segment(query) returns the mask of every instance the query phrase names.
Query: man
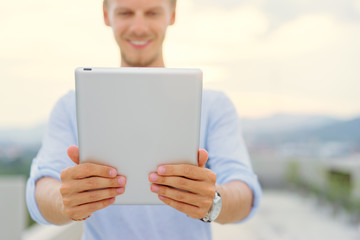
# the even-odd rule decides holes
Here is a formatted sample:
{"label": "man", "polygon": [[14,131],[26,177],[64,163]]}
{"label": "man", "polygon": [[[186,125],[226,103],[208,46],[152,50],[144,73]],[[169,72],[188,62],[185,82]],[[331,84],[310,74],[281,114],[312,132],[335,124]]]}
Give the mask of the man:
{"label": "man", "polygon": [[[214,220],[219,223],[227,223],[238,222],[252,215],[257,209],[261,196],[261,190],[255,174],[252,171],[248,156],[243,142],[238,124],[238,119],[234,106],[224,94],[214,91],[204,91],[203,98],[198,166],[180,164],[160,166],[155,173],[148,173],[151,190],[167,205],[159,206],[134,206],[112,205],[116,196],[126,193],[126,177],[117,175],[117,170],[110,167],[88,163],[80,164],[78,156],[74,92],[72,91],[59,100],[51,114],[42,147],[32,165],[31,174],[27,186],[27,202],[30,213],[36,221],[46,224],[65,224],[74,220],[85,220],[83,239],[211,239],[211,230],[208,221]],[[105,0],[103,8],[105,24],[113,29],[115,39],[120,49],[122,67],[165,67],[162,50],[162,46],[167,27],[175,22],[176,0]],[[216,207],[221,212],[215,213]]]}

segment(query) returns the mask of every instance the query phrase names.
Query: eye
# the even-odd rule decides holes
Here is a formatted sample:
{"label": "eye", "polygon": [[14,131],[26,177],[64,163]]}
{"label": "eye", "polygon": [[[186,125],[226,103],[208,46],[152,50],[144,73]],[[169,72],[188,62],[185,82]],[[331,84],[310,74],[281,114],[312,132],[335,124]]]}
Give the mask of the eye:
{"label": "eye", "polygon": [[120,11],[122,12],[118,12],[117,15],[122,16],[130,16],[132,13],[129,11]]}
{"label": "eye", "polygon": [[151,11],[146,14],[149,16],[155,16],[159,14],[155,11]]}

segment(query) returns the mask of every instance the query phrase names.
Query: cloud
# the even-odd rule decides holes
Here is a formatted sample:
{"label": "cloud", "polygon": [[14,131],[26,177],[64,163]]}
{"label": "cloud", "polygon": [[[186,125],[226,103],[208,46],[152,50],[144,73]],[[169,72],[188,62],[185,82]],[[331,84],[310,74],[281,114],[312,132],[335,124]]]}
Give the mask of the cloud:
{"label": "cloud", "polygon": [[360,14],[360,0],[353,0],[353,4],[357,13]]}
{"label": "cloud", "polygon": [[[165,58],[168,67],[201,67],[204,71],[205,86],[225,91],[234,99],[241,113],[259,115],[283,110],[292,111],[319,111],[342,115],[359,114],[360,104],[357,89],[360,89],[360,74],[358,70],[360,51],[360,23],[339,17],[350,11],[359,11],[359,0],[330,2],[325,1],[295,0],[290,1],[280,0],[269,1],[261,0],[224,1],[182,0],[178,2],[178,13],[175,25],[170,27],[165,45]],[[110,29],[104,26],[101,9],[101,0],[90,3],[86,0],[73,1],[67,0],[54,2],[43,0],[22,1],[20,9],[17,1],[0,1],[2,12],[0,16],[0,26],[2,33],[0,40],[0,61],[2,86],[0,90],[0,110],[2,114],[0,125],[27,125],[46,119],[55,101],[70,89],[74,88],[74,69],[79,66],[119,66],[119,54]],[[284,106],[283,102],[292,103]]]}
{"label": "cloud", "polygon": [[175,64],[179,62],[197,63],[202,62],[218,62],[227,61],[234,56],[242,54],[241,49],[245,47],[252,42],[258,37],[266,33],[268,29],[268,21],[265,15],[258,9],[252,6],[246,6],[229,10],[213,8],[206,8],[202,11],[193,11],[187,14],[188,17],[179,18],[175,26],[169,30],[166,47],[166,53],[168,61]]}
{"label": "cloud", "polygon": [[[280,111],[297,112],[315,112],[346,116],[359,114],[360,104],[357,91],[360,87],[358,66],[360,50],[358,43],[360,39],[360,25],[356,22],[343,21],[332,14],[324,13],[303,14],[289,21],[284,22],[278,27],[274,29],[269,28],[272,19],[257,6],[243,5],[231,10],[218,9],[207,7],[201,11],[193,11],[184,21],[176,22],[181,26],[176,26],[169,37],[166,51],[169,55],[168,62],[175,66],[182,66],[205,67],[204,74],[205,81],[211,75],[211,81],[206,81],[204,86],[225,91],[233,98],[242,114],[260,115]],[[215,71],[219,68],[218,75],[206,74],[209,70]],[[257,109],[256,104],[264,106]]]}
{"label": "cloud", "polygon": [[18,1],[5,1],[1,2],[2,11],[0,25],[2,32],[0,40],[0,62],[2,87],[0,89],[0,111],[3,115],[0,119],[0,125],[6,126],[29,125],[46,120],[52,107],[58,98],[74,87],[74,69],[79,66],[118,66],[119,60],[117,45],[113,42],[111,30],[105,27],[102,20],[101,1],[97,1],[98,4],[89,4],[87,0],[71,1],[58,1],[54,2],[42,0],[34,1],[21,1],[21,9]]}

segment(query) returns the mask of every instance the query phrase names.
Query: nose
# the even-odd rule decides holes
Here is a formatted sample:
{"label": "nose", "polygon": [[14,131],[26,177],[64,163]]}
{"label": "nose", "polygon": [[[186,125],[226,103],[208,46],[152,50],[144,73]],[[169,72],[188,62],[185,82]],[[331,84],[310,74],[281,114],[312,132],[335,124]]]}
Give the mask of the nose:
{"label": "nose", "polygon": [[146,34],[148,29],[147,23],[145,17],[141,14],[135,14],[135,15],[131,24],[130,30],[133,35],[138,36],[142,36]]}

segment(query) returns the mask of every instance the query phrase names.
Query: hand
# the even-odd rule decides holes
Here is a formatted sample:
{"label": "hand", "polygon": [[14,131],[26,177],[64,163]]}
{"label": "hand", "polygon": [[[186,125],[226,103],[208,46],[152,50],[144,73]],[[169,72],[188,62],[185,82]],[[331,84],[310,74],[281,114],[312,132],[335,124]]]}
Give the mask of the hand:
{"label": "hand", "polygon": [[170,165],[165,165],[159,166],[156,173],[152,173],[148,176],[151,183],[151,191],[158,194],[160,200],[166,204],[184,213],[193,218],[198,219],[204,218],[212,206],[216,189],[215,185],[216,181],[216,174],[209,169],[205,168],[205,164],[208,158],[208,154],[204,149],[198,151],[198,166],[186,164]]}
{"label": "hand", "polygon": [[64,169],[61,173],[61,184],[60,191],[63,201],[64,212],[69,218],[78,219],[86,217],[96,211],[104,208],[112,204],[115,200],[116,196],[125,193],[126,178],[122,176],[117,176],[117,172],[116,169],[107,166],[90,163],[79,164],[79,151],[77,146],[70,146],[67,151],[68,156],[78,165]]}

